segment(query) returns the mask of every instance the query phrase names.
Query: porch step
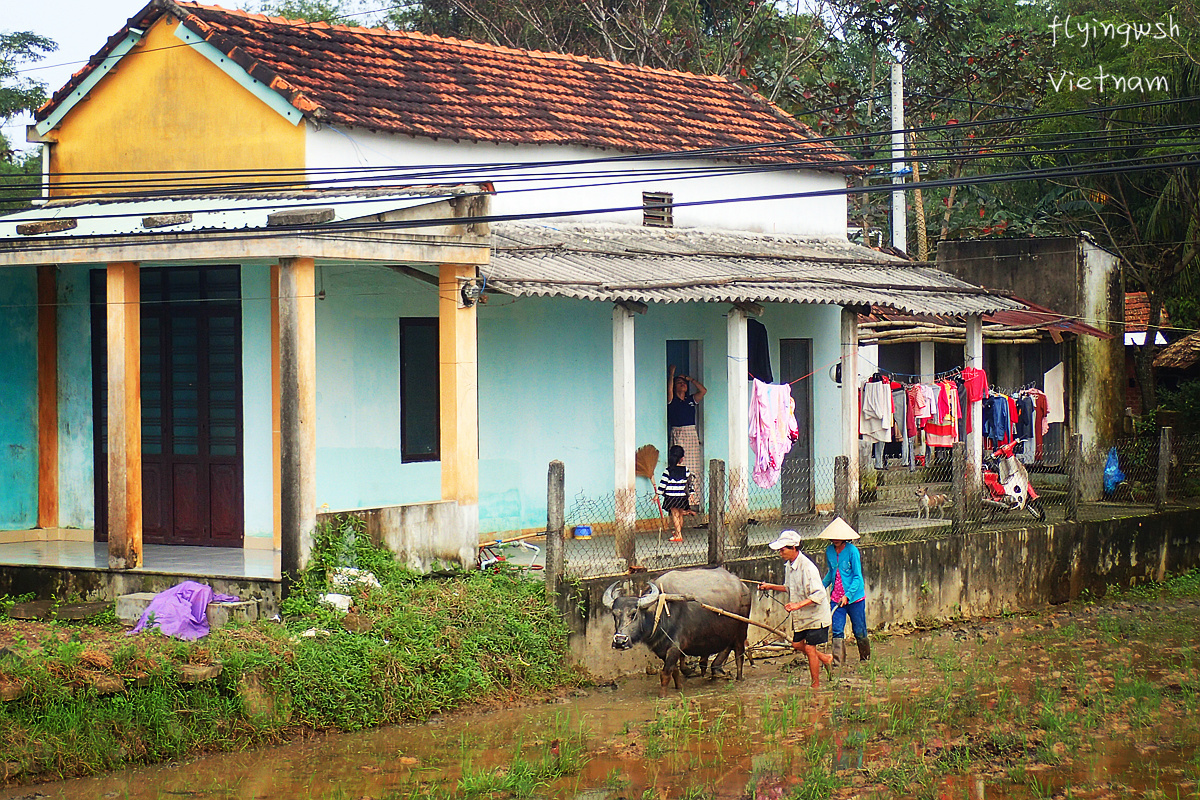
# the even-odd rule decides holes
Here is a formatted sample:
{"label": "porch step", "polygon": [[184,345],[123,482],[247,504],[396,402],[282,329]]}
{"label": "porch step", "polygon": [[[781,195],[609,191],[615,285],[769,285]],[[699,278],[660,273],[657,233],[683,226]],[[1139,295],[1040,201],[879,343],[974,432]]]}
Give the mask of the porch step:
{"label": "porch step", "polygon": [[119,622],[128,627],[134,627],[138,622],[142,614],[157,594],[150,592],[140,592],[117,596],[115,612]]}
{"label": "porch step", "polygon": [[[209,627],[213,630],[224,627],[232,621],[247,622],[257,620],[259,616],[258,600],[240,600],[240,601],[220,603],[214,602],[207,605],[206,614]],[[116,615],[120,623],[129,627],[134,627],[157,594],[150,592],[140,592],[118,596],[116,603]]]}

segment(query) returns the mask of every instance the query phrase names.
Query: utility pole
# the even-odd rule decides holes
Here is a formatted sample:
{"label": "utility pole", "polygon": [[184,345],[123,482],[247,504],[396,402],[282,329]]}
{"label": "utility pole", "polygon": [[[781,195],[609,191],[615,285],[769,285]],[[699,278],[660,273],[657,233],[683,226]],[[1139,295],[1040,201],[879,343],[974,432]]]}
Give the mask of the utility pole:
{"label": "utility pole", "polygon": [[892,247],[907,253],[906,226],[906,199],[903,187],[906,172],[903,97],[903,70],[901,62],[897,61],[891,65],[891,105],[892,183],[897,187],[892,194]]}

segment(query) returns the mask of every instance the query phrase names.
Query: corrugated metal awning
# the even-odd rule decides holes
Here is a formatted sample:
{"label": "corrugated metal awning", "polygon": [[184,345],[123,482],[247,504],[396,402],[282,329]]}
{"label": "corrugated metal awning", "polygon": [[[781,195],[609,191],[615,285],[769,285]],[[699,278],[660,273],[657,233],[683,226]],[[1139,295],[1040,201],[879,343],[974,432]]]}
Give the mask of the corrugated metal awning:
{"label": "corrugated metal awning", "polygon": [[[281,212],[328,210],[327,224],[335,224],[411,208],[451,197],[480,192],[478,185],[459,186],[343,191],[320,190],[260,192],[251,193],[215,190],[204,194],[81,200],[67,198],[54,200],[29,209],[0,217],[0,241],[33,241],[51,237],[119,236],[131,234],[263,229],[268,227],[272,216]],[[38,227],[39,223],[45,227],[44,234]]]}
{"label": "corrugated metal awning", "polygon": [[542,225],[507,223],[493,226],[493,248],[487,287],[515,296],[555,296],[598,301],[654,303],[691,302],[775,302],[844,305],[884,305],[914,313],[975,315],[1025,307],[1004,293],[973,286],[929,266],[918,265],[845,241],[723,231],[645,228],[607,224],[574,224]]}

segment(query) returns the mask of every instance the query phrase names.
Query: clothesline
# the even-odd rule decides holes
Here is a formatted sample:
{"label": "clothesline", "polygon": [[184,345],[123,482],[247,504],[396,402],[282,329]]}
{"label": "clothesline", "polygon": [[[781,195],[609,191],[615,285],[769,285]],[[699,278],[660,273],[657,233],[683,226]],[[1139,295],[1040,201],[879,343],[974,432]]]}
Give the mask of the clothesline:
{"label": "clothesline", "polygon": [[[924,375],[918,374],[904,373],[892,370],[886,370],[864,358],[860,354],[860,359],[875,367],[875,372],[879,374],[885,374],[891,377],[899,379],[908,378],[912,380],[900,380],[901,383],[918,384],[926,382]],[[951,379],[957,377],[962,373],[963,367],[957,367],[934,373],[933,382]]]}
{"label": "clothesline", "polygon": [[[838,363],[842,360],[840,356],[826,363],[819,367],[800,377],[788,382],[787,385],[794,385],[801,381],[811,377],[819,372],[827,369]],[[752,379],[758,379],[752,372],[748,372],[748,376]]]}

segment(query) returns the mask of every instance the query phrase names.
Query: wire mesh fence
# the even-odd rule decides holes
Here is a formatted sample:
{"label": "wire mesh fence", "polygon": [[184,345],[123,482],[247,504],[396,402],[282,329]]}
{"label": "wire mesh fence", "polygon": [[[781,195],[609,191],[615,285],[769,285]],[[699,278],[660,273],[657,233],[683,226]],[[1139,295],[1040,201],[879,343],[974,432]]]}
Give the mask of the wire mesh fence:
{"label": "wire mesh fence", "polygon": [[[976,483],[979,499],[968,500],[965,449],[938,448],[911,462],[888,458],[880,465],[865,452],[860,463],[857,526],[865,544],[940,538],[964,531],[1061,522],[1067,519],[1095,519],[1141,506],[1147,513],[1160,503],[1200,502],[1200,436],[1170,437],[1165,457],[1160,456],[1161,438],[1155,435],[1123,438],[1080,448],[1047,446],[1035,453],[985,454]],[[565,500],[565,574],[578,578],[625,573],[632,564],[652,570],[706,564],[715,556],[718,560],[767,552],[765,546],[784,529],[798,530],[802,538],[814,539],[836,512],[837,478],[835,460],[785,461],[780,470],[766,478],[761,474],[727,474],[715,506],[724,512],[713,521],[707,475],[699,504],[680,520],[679,538],[670,512],[662,509],[650,482],[639,479],[631,510],[619,515],[617,493],[574,496]]]}

